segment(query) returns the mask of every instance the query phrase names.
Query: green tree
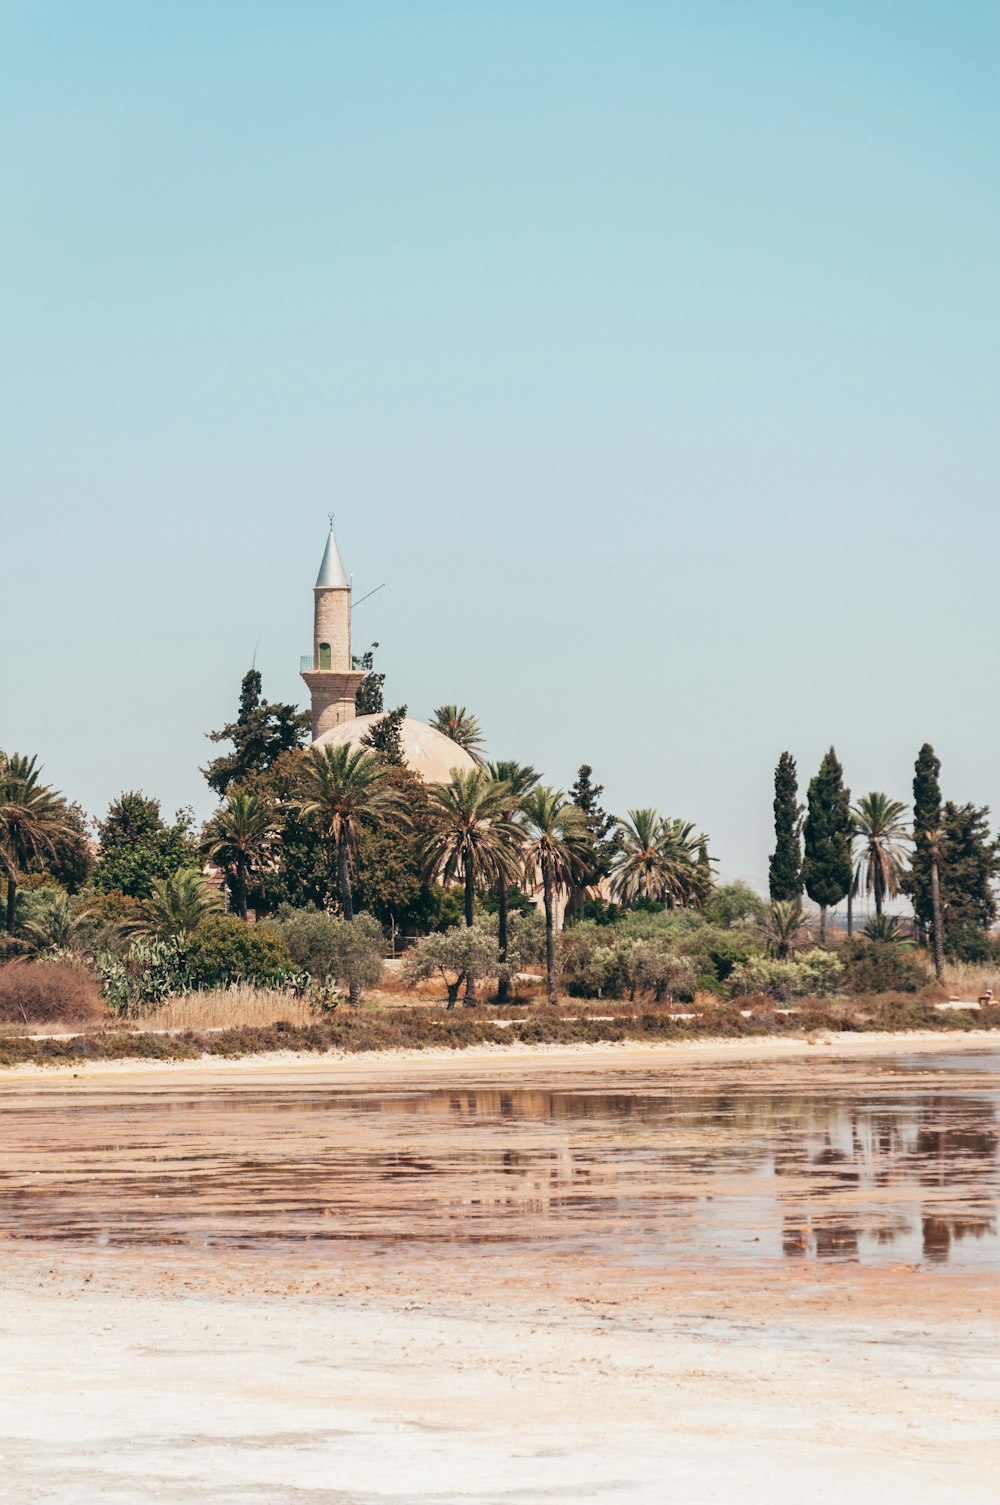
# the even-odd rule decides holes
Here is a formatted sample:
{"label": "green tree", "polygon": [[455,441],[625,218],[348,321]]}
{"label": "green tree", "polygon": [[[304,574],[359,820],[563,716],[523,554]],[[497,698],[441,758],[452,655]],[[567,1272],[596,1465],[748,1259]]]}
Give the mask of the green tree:
{"label": "green tree", "polygon": [[[539,783],[539,775],[533,767],[511,760],[498,760],[487,765],[490,778],[505,789],[505,815],[515,826],[519,825],[524,798]],[[507,866],[501,863],[496,876],[496,884],[500,970],[498,981],[497,1002],[508,1003],[510,994],[510,978],[508,965],[510,877]]]}
{"label": "green tree", "polygon": [[181,869],[168,878],[153,880],[151,894],[142,901],[140,917],[126,923],[123,929],[131,937],[146,940],[156,940],[173,943],[182,955],[203,920],[222,911],[223,905],[220,893],[198,869]]}
{"label": "green tree", "polygon": [[474,924],[475,896],[478,888],[495,888],[502,872],[512,877],[522,833],[510,815],[510,792],[504,781],[492,779],[485,768],[465,771],[455,769],[448,783],[429,788],[424,845],[424,877],[448,883],[462,880],[466,926]]}
{"label": "green tree", "polygon": [[385,763],[399,767],[405,764],[401,738],[402,725],[407,713],[407,706],[404,704],[387,713],[371,724],[370,728],[361,739],[361,745],[378,754]]}
{"label": "green tree", "polygon": [[231,785],[244,783],[248,778],[268,770],[283,753],[302,746],[310,726],[310,712],[299,710],[291,704],[269,702],[261,697],[262,680],[259,671],[251,668],[242,679],[239,709],[236,721],[207,734],[213,743],[228,741],[233,744],[233,751],[216,758],[202,772],[210,786],[221,798],[225,797]]}
{"label": "green tree", "polygon": [[649,807],[631,811],[620,827],[620,846],[612,876],[614,896],[623,904],[633,905],[642,901],[665,904],[670,909],[704,901],[712,881],[707,852],[705,866],[699,871],[697,859],[704,837],[697,834],[692,823],[660,816],[658,811]]}
{"label": "green tree", "polygon": [[224,871],[232,897],[235,911],[241,920],[247,920],[247,897],[249,876],[261,872],[271,853],[276,832],[274,814],[269,804],[256,794],[230,791],[224,806],[207,823],[202,844],[202,853]]}
{"label": "green tree", "polygon": [[989,834],[989,807],[978,807],[970,803],[959,805],[948,800],[943,809],[940,872],[940,895],[943,914],[944,948],[949,954],[963,960],[987,960],[989,956],[988,933],[998,913],[993,885],[1000,868],[997,846]]}
{"label": "green tree", "polygon": [[925,828],[921,834],[930,866],[931,914],[934,965],[936,978],[940,982],[943,975],[944,961],[944,931],[940,879],[940,873],[945,834],[943,826]]}
{"label": "green tree", "polygon": [[92,877],[93,887],[101,894],[116,890],[131,897],[144,898],[150,896],[154,880],[170,877],[180,869],[197,867],[199,856],[192,829],[191,811],[177,811],[173,825],[167,826],[161,818],[159,801],[132,790],[122,794],[112,803],[103,821],[98,824],[99,854]]}
{"label": "green tree", "polygon": [[705,918],[712,924],[728,929],[746,922],[756,922],[763,918],[767,908],[766,903],[756,891],[742,880],[736,880],[731,883],[715,887],[703,908]]}
{"label": "green tree", "polygon": [[773,900],[759,923],[761,935],[770,954],[783,961],[791,957],[799,946],[808,942],[809,938],[806,919],[799,899],[789,900]]}
{"label": "green tree", "polygon": [[925,941],[933,922],[932,870],[940,868],[940,852],[932,860],[928,833],[942,829],[942,797],[939,777],[941,764],[931,745],[926,742],[921,748],[915,763],[913,785],[913,848],[909,871],[903,875],[901,886],[911,899],[916,923]]}
{"label": "green tree", "polygon": [[36,758],[0,752],[0,871],[5,875],[7,886],[6,911],[6,933],[13,936],[15,928],[18,884],[31,868],[54,856],[59,842],[65,840],[70,827],[66,803],[62,796],[41,782]]}
{"label": "green tree", "polygon": [[909,845],[909,835],[905,820],[906,807],[901,802],[891,800],[884,793],[873,791],[861,797],[851,810],[858,850],[853,876],[853,893],[865,892],[874,897],[877,916],[882,916],[885,899],[894,899],[900,891],[904,865]]}
{"label": "green tree", "polygon": [[580,883],[575,886],[570,898],[570,909],[576,922],[583,919],[587,890],[593,888],[610,875],[619,847],[618,820],[604,810],[600,803],[604,786],[592,783],[592,765],[583,764],[579,767],[577,777],[570,791],[570,798],[582,811],[586,820],[591,845]]}
{"label": "green tree", "polygon": [[350,921],[315,910],[285,911],[278,919],[278,929],[295,963],[317,979],[334,978],[360,993],[363,988],[377,987],[382,978],[385,938],[381,927],[372,915],[359,913]]}
{"label": "green tree", "polygon": [[[357,860],[359,837],[362,829],[405,820],[405,813],[398,789],[386,780],[390,769],[377,755],[364,749],[341,746],[313,746],[301,761],[299,811],[305,819],[314,823],[324,842],[331,862],[335,855],[342,912],[347,921],[354,916],[351,871]],[[351,1003],[357,1003],[360,998],[360,989],[352,986]]]}
{"label": "green tree", "polygon": [[769,888],[772,901],[793,901],[801,898],[803,888],[801,838],[803,808],[798,801],[797,771],[794,757],[787,751],[781,754],[775,770],[773,807],[775,838],[775,849],[769,860]]}
{"label": "green tree", "polygon": [[467,1001],[474,999],[476,981],[496,973],[499,965],[496,937],[489,928],[477,923],[471,926],[459,926],[423,937],[404,956],[403,979],[412,988],[425,978],[440,975],[447,989],[447,1006],[449,1010],[454,1008],[464,983]]}
{"label": "green tree", "polygon": [[383,697],[385,674],[374,670],[374,650],[380,646],[375,641],[364,654],[352,658],[352,669],[365,671],[365,676],[358,687],[355,697],[355,714],[358,716],[381,713],[384,708]]}
{"label": "green tree", "polygon": [[850,794],[843,784],[843,771],[832,746],[822,760],[819,771],[808,786],[807,813],[803,830],[804,840],[803,882],[807,893],[820,910],[820,943],[825,942],[827,909],[841,902],[848,894],[853,878],[851,855],[853,827],[850,809]]}
{"label": "green tree", "polygon": [[524,797],[522,808],[525,826],[524,867],[526,881],[533,889],[542,886],[546,929],[546,968],[548,1001],[553,1006],[557,1003],[555,945],[555,905],[558,894],[577,883],[589,857],[590,838],[584,813],[563,791],[544,786],[536,786]]}
{"label": "green tree", "polygon": [[471,755],[481,766],[484,762],[483,750],[484,740],[477,718],[467,712],[465,706],[443,705],[434,711],[430,725],[435,729],[455,742]]}
{"label": "green tree", "polygon": [[65,807],[65,828],[62,834],[54,837],[52,851],[43,858],[43,870],[70,894],[75,894],[86,885],[94,866],[94,858],[88,818],[79,804],[66,802]]}
{"label": "green tree", "polygon": [[34,953],[85,951],[93,930],[93,922],[87,907],[75,901],[61,888],[42,888],[24,895],[24,904],[18,906],[17,931]]}

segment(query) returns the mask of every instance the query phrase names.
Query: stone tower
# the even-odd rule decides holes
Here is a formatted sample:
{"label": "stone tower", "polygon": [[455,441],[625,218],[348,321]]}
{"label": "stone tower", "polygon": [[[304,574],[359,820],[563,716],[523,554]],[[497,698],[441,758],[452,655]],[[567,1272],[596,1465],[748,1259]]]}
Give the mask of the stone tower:
{"label": "stone tower", "polygon": [[345,572],[334,534],[331,519],[331,528],[314,590],[314,643],[312,660],[302,659],[301,674],[311,694],[312,736],[314,742],[322,733],[355,716],[355,693],[365,674],[353,668],[351,646],[351,583]]}

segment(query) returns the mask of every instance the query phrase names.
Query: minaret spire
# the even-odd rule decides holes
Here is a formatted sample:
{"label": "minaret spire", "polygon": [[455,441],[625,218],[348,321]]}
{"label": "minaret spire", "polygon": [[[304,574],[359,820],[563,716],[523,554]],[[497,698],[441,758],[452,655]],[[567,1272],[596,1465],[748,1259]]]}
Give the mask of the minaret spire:
{"label": "minaret spire", "polygon": [[351,582],[344,568],[333,530],[333,516],[331,512],[329,534],[314,591],[314,648],[312,659],[302,661],[302,676],[310,690],[312,701],[312,733],[314,742],[325,731],[355,716],[355,693],[365,673],[354,669],[351,651]]}

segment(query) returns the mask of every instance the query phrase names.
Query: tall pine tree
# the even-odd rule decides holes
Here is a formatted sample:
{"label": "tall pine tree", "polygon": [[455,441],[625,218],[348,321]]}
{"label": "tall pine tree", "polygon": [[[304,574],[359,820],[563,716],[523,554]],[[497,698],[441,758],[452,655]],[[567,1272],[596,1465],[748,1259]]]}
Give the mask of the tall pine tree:
{"label": "tall pine tree", "polygon": [[823,758],[818,772],[808,785],[807,812],[803,830],[804,848],[802,878],[807,894],[820,907],[820,940],[825,942],[827,910],[847,897],[852,881],[851,843],[853,827],[850,810],[850,794],[843,784],[843,770],[832,746]]}
{"label": "tall pine tree", "polygon": [[903,878],[902,887],[912,900],[916,923],[924,942],[933,923],[932,858],[928,835],[942,827],[942,802],[939,778],[941,764],[930,744],[925,742],[916,759],[913,783],[913,829],[914,845],[910,870]]}
{"label": "tall pine tree", "polygon": [[803,807],[798,803],[797,773],[795,760],[789,752],[782,752],[775,770],[773,810],[774,815],[775,847],[769,861],[769,889],[772,902],[798,901],[802,893],[802,870],[801,837]]}
{"label": "tall pine tree", "polygon": [[580,765],[576,780],[570,792],[570,798],[584,813],[591,843],[582,859],[581,881],[570,893],[569,911],[573,918],[579,920],[583,918],[586,893],[586,888],[595,886],[610,873],[612,863],[618,848],[618,821],[601,807],[600,801],[604,786],[592,783],[592,765]]}
{"label": "tall pine tree", "polygon": [[942,818],[940,893],[944,919],[944,946],[949,955],[969,962],[986,962],[991,958],[989,931],[998,913],[993,887],[1000,868],[997,843],[990,836],[989,807],[976,807],[972,802],[960,806],[949,800],[944,806]]}
{"label": "tall pine tree", "polygon": [[269,702],[261,697],[262,680],[259,671],[252,669],[243,677],[237,720],[207,734],[212,742],[232,741],[234,752],[217,757],[202,771],[207,781],[220,798],[225,798],[230,787],[269,770],[282,753],[302,746],[310,725],[310,712],[298,710],[293,704]]}

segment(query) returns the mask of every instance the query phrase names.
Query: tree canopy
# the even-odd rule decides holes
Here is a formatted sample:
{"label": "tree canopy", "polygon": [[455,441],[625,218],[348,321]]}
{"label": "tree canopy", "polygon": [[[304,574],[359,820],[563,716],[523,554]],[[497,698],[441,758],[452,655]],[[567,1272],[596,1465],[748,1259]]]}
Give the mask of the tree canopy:
{"label": "tree canopy", "polygon": [[310,712],[298,710],[293,704],[270,702],[261,697],[262,680],[259,671],[252,669],[243,676],[237,719],[220,729],[207,734],[212,743],[232,742],[233,750],[216,758],[202,771],[209,785],[223,799],[232,784],[244,782],[248,777],[267,771],[283,753],[302,746],[310,726]]}

